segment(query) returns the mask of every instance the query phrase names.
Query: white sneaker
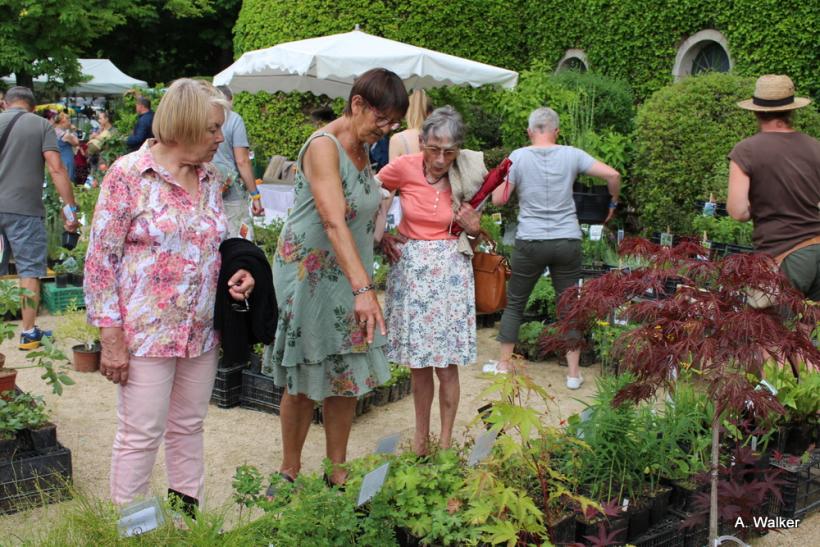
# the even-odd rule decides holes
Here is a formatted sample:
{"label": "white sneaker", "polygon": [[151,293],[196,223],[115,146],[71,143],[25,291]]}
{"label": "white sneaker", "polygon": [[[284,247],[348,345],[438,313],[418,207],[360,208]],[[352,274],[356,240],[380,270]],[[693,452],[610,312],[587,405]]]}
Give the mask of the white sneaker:
{"label": "white sneaker", "polygon": [[498,361],[493,360],[489,360],[483,365],[482,370],[484,373],[493,374],[505,374],[509,371],[505,370],[502,370],[498,368],[500,364]]}
{"label": "white sneaker", "polygon": [[571,390],[576,390],[580,388],[584,381],[583,377],[572,377],[566,376],[566,387]]}

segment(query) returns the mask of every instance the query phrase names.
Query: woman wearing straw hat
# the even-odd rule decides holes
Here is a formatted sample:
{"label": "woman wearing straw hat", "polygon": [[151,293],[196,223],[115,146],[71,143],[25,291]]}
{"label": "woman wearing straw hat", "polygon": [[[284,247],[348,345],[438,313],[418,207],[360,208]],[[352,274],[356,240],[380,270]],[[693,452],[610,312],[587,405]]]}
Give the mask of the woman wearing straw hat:
{"label": "woman wearing straw hat", "polygon": [[754,225],[753,240],[756,250],[771,255],[795,287],[811,300],[820,301],[820,141],[792,129],[792,112],[809,104],[810,98],[795,97],[793,81],[786,75],[764,75],[757,80],[753,98],[738,103],[739,107],[755,112],[760,127],[757,134],[738,143],[729,154],[730,166],[728,189],[727,210],[734,219],[741,221],[753,220]]}

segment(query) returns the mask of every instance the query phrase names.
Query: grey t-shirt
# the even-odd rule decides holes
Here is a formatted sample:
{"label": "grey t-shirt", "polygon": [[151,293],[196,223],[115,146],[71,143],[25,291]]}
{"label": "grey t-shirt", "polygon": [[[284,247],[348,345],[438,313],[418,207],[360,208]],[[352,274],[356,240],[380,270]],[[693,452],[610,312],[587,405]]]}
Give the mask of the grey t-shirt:
{"label": "grey t-shirt", "polygon": [[[47,151],[58,151],[55,131],[48,121],[37,115],[30,113],[24,113],[13,127],[4,148],[0,153],[0,212],[41,217],[45,216],[45,209],[42,202],[44,175],[44,160],[43,153]],[[8,123],[23,109],[13,108],[0,114],[0,135],[4,133]]]}
{"label": "grey t-shirt", "polygon": [[222,128],[224,140],[220,145],[212,161],[219,169],[222,174],[232,179],[233,183],[223,195],[223,200],[229,201],[243,199],[245,194],[241,191],[244,186],[239,175],[235,159],[234,148],[239,147],[249,148],[247,133],[243,119],[236,112],[230,111]]}
{"label": "grey t-shirt", "polygon": [[509,181],[515,185],[519,201],[519,212],[516,238],[524,240],[580,239],[582,235],[577,219],[575,205],[573,199],[573,184],[577,176],[588,171],[596,160],[582,150],[570,146],[556,145],[548,147],[538,147],[530,146],[513,151],[510,156],[512,163],[509,174]]}

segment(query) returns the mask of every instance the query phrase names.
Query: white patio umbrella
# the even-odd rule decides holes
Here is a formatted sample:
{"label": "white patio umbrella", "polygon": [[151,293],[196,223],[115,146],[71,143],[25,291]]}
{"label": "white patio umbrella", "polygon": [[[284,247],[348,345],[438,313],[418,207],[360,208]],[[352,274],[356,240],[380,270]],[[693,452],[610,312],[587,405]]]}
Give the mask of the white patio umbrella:
{"label": "white patio umbrella", "polygon": [[370,69],[380,67],[389,69],[401,77],[408,89],[429,88],[452,85],[469,85],[475,87],[494,83],[510,89],[516,85],[518,76],[517,72],[364,33],[357,29],[351,32],[279,44],[273,47],[244,53],[237,61],[214,77],[214,85],[229,85],[233,92],[281,91],[285,92],[296,91],[347,98],[355,78]]}

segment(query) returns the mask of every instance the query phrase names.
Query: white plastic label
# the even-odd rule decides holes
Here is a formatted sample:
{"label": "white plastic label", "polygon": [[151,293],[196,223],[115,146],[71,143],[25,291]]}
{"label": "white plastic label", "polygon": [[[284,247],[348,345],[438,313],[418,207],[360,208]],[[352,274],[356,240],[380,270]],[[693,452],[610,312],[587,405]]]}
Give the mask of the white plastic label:
{"label": "white plastic label", "polygon": [[589,231],[589,237],[591,241],[597,241],[601,240],[602,235],[603,225],[591,225]]}
{"label": "white plastic label", "polygon": [[385,463],[379,467],[364,476],[358,497],[357,506],[360,506],[369,501],[380,491],[386,479],[389,467],[389,463]]}

